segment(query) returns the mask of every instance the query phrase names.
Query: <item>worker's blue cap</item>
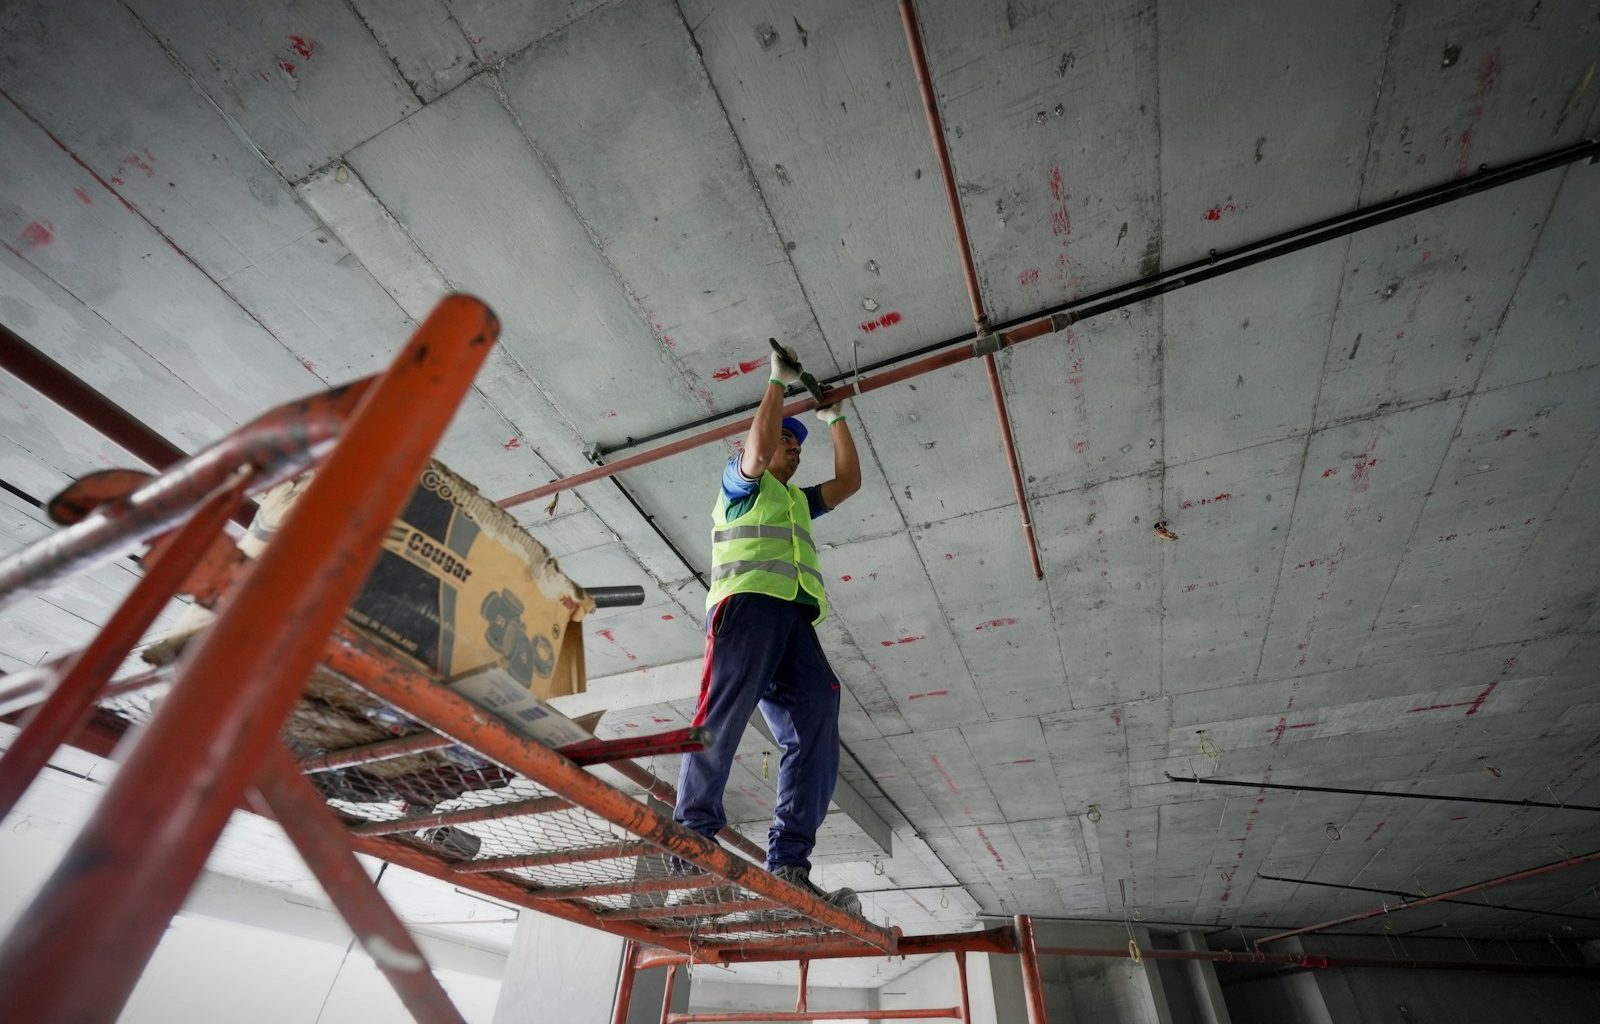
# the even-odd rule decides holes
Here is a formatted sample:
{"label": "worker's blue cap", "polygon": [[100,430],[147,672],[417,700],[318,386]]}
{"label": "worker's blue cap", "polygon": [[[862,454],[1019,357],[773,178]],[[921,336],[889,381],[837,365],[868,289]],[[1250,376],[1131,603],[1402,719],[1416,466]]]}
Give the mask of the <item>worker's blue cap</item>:
{"label": "worker's blue cap", "polygon": [[793,434],[797,440],[803,445],[807,437],[808,432],[807,428],[799,419],[792,417],[785,417],[781,422],[781,427]]}

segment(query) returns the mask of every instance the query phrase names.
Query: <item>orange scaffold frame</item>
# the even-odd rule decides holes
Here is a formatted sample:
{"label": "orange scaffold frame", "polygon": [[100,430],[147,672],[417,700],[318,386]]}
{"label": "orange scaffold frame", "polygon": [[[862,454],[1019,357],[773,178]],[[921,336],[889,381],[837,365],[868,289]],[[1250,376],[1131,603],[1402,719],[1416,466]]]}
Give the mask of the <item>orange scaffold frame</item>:
{"label": "orange scaffold frame", "polygon": [[[664,801],[675,794],[627,758],[699,748],[705,736],[695,729],[552,750],[524,737],[341,619],[374,564],[384,537],[498,334],[498,320],[478,299],[453,294],[442,301],[384,373],[275,409],[201,452],[165,465],[160,474],[112,470],[82,479],[50,505],[51,516],[68,526],[0,561],[0,606],[69,574],[148,545],[142,578],[87,648],[46,665],[0,677],[0,713],[22,729],[0,762],[0,818],[9,812],[60,744],[69,743],[123,762],[88,823],[0,947],[0,1005],[36,1024],[114,1022],[234,810],[245,809],[276,819],[412,1014],[427,1024],[461,1021],[416,945],[354,857],[366,853],[508,902],[628,938],[616,1020],[625,1017],[633,971],[670,956],[678,963],[799,958],[803,993],[793,1019],[829,1019],[804,1007],[804,962],[814,957],[981,951],[1023,954],[1034,1024],[1044,1021],[1029,926],[913,939],[838,909],[686,829],[584,768],[602,762]],[[448,747],[462,746],[542,789],[536,798],[371,822],[340,812],[312,782],[316,773]],[[317,665],[426,727],[421,733],[296,760],[278,735]],[[486,858],[452,857],[396,837],[416,829],[559,811],[580,812],[628,838],[578,849],[544,849]],[[170,598],[184,592],[220,611],[173,670],[112,677]],[[257,493],[315,466],[319,470],[272,545],[254,562],[238,557],[225,529]],[[684,875],[569,886],[532,884],[518,868],[639,858],[645,851],[689,865]],[[125,723],[97,708],[98,700],[169,681],[172,689],[130,743]],[[679,906],[608,908],[603,897],[670,890],[702,891],[703,901]],[[764,851],[727,829],[724,844],[758,860]],[[966,1018],[965,1006],[918,1013]],[[901,1011],[869,1011],[886,1020]]]}

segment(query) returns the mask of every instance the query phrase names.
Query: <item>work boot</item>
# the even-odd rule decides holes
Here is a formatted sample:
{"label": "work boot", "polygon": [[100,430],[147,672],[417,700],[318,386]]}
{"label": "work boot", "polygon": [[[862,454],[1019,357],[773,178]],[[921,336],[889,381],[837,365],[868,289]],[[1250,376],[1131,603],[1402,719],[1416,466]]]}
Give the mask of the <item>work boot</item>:
{"label": "work boot", "polygon": [[854,890],[847,888],[842,888],[829,892],[824,892],[810,881],[808,869],[799,865],[779,865],[770,870],[775,877],[798,887],[837,908],[855,916],[860,916],[862,908],[861,900]]}

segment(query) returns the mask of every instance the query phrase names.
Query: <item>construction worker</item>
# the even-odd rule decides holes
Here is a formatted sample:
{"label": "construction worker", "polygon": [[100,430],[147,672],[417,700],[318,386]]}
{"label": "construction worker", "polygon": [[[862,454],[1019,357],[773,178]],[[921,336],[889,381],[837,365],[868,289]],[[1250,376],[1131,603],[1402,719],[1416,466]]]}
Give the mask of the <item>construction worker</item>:
{"label": "construction worker", "polygon": [[709,727],[714,739],[704,751],[683,755],[674,819],[710,839],[727,823],[722,797],[737,748],[752,711],[759,705],[783,753],[778,768],[777,801],[768,840],[767,870],[851,913],[860,913],[860,899],[848,888],[825,894],[809,881],[810,855],[836,785],[839,756],[839,681],[829,665],[814,629],[826,616],[828,605],[811,524],[857,491],[861,483],[859,460],[844,414],[834,405],[815,412],[829,428],[834,452],[834,478],[802,489],[792,484],[808,432],[802,421],[781,415],[786,388],[800,380],[799,362],[787,348],[788,363],[773,352],[770,378],[740,453],[727,463],[714,509],[712,586],[708,598],[706,653],[695,725]]}

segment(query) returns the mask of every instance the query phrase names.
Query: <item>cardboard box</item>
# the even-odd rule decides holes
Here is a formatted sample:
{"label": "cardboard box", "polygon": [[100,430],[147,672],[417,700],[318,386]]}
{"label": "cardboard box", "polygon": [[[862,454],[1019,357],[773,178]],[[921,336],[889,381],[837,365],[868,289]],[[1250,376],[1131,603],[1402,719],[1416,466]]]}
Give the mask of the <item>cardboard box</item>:
{"label": "cardboard box", "polygon": [[[496,691],[503,699],[506,681],[514,681],[539,701],[584,691],[585,681],[581,620],[594,608],[591,599],[561,571],[550,554],[503,509],[437,461],[431,461],[408,502],[387,533],[379,561],[345,616],[353,625],[388,644],[443,681],[463,680],[491,666],[504,670]],[[254,557],[269,543],[309,482],[308,476],[282,484],[262,496],[259,513],[239,547]]]}

